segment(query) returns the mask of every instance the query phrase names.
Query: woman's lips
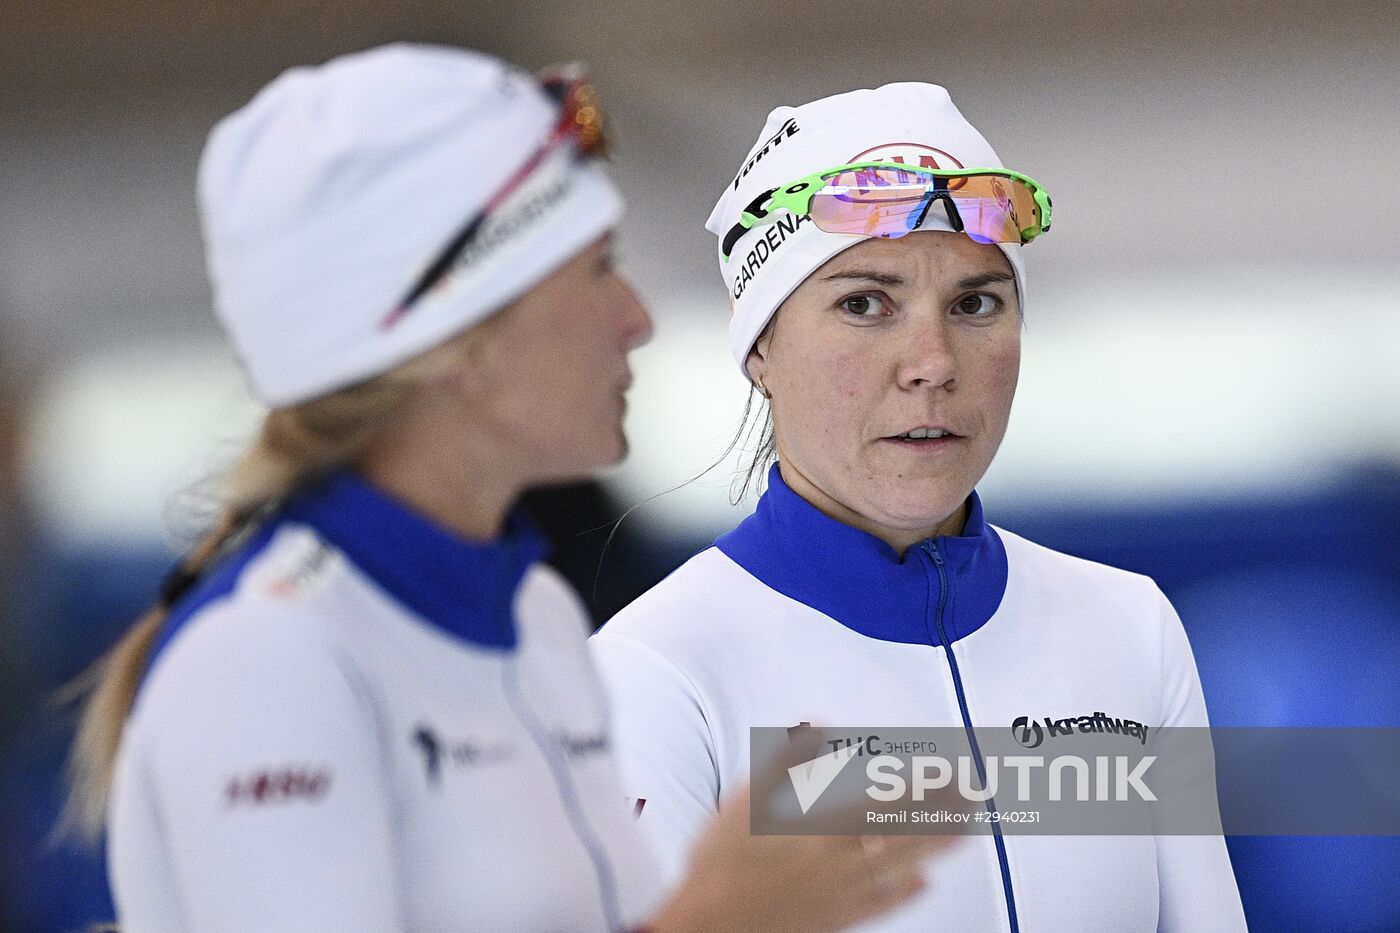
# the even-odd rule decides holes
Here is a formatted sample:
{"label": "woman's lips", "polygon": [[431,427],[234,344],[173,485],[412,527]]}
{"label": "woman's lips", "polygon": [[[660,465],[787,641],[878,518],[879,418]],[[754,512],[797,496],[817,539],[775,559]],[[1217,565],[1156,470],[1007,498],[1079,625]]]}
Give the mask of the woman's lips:
{"label": "woman's lips", "polygon": [[880,444],[904,449],[909,452],[932,455],[944,453],[951,450],[967,439],[957,435],[945,435],[937,438],[908,439],[897,437],[887,437],[880,440]]}

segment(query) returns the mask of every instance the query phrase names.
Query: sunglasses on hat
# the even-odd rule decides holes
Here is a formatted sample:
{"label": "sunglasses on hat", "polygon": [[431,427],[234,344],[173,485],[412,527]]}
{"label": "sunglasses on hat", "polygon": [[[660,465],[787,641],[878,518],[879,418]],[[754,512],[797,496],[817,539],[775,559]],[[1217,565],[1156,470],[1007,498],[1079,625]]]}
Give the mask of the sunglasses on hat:
{"label": "sunglasses on hat", "polygon": [[1000,168],[933,169],[886,162],[856,162],[814,173],[760,194],[741,214],[739,221],[722,239],[722,255],[726,262],[741,237],[780,209],[810,220],[824,232],[891,238],[903,236],[917,229],[935,202],[943,203],[951,227],[978,242],[1025,244],[1051,228],[1051,200],[1041,185],[1024,174]]}
{"label": "sunglasses on hat", "polygon": [[560,106],[559,117],[548,136],[521,166],[506,180],[481,209],[450,240],[381,323],[381,329],[391,328],[429,291],[447,275],[455,259],[471,241],[495,211],[513,195],[544,159],[565,143],[572,143],[578,158],[606,157],[609,144],[604,131],[604,119],[594,88],[587,82],[582,66],[571,64],[546,70],[538,76],[541,89]]}

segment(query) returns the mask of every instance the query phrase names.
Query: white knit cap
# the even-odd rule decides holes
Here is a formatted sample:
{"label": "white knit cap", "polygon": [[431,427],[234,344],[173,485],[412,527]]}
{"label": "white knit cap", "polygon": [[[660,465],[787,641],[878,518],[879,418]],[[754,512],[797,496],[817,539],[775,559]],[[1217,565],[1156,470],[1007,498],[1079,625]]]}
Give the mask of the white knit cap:
{"label": "white knit cap", "polygon": [[[1000,160],[985,139],[956,109],[943,86],[907,81],[840,94],[795,107],[783,106],[773,110],[733,181],[719,199],[705,226],[720,239],[720,269],[731,297],[730,337],[732,354],[747,379],[746,361],[751,347],[781,304],[808,276],[836,254],[868,237],[856,234],[832,234],[819,230],[808,219],[798,223],[782,211],[757,225],[736,242],[728,262],[723,259],[722,240],[757,196],[813,172],[856,161],[894,161],[939,168],[1003,167]],[[999,244],[1013,268],[1021,309],[1025,308],[1024,270],[1020,244]],[[951,230],[945,210],[930,210],[918,230]]]}
{"label": "white knit cap", "polygon": [[560,111],[532,77],[484,54],[452,48],[396,44],[286,71],[213,129],[200,162],[198,198],[216,309],[261,400],[275,406],[303,401],[385,371],[505,307],[618,223],[623,202],[599,164],[578,162],[568,143],[540,164],[518,191],[495,210],[454,264],[453,272],[390,327],[383,321],[453,237],[549,137]]}

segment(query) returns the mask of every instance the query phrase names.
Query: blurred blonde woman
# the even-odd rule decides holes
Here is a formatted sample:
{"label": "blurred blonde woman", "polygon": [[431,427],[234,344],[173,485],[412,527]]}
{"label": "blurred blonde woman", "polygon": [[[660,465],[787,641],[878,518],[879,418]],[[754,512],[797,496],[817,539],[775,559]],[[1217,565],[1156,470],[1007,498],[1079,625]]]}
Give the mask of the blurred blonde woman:
{"label": "blurred blonde woman", "polygon": [[75,750],[74,818],[93,831],[106,824],[118,922],[131,933],[195,931],[833,930],[911,897],[920,886],[917,845],[866,850],[853,839],[780,840],[749,837],[742,795],[708,834],[686,883],[665,899],[616,777],[602,691],[584,650],[585,617],[575,594],[540,561],[545,544],[512,506],[525,489],[587,477],[626,453],[621,421],[630,378],[626,355],[650,335],[649,317],[613,266],[608,244],[622,205],[600,162],[603,126],[595,97],[576,69],[536,79],[485,55],[445,48],[394,45],[286,72],[213,130],[199,166],[199,204],[218,315],[269,412],[253,445],[231,474],[224,518],[168,579],[160,601],[104,662]]}

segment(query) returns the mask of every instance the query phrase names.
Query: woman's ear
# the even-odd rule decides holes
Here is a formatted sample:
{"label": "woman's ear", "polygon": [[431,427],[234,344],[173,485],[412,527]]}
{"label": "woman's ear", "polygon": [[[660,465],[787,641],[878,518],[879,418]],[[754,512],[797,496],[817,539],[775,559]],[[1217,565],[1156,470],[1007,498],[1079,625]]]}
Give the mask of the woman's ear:
{"label": "woman's ear", "polygon": [[745,365],[746,371],[751,381],[756,385],[762,381],[765,370],[765,358],[756,347],[749,352]]}
{"label": "woman's ear", "polygon": [[766,373],[767,361],[774,323],[771,320],[757,338],[750,349],[745,362],[745,368],[752,382],[756,385],[760,384]]}

